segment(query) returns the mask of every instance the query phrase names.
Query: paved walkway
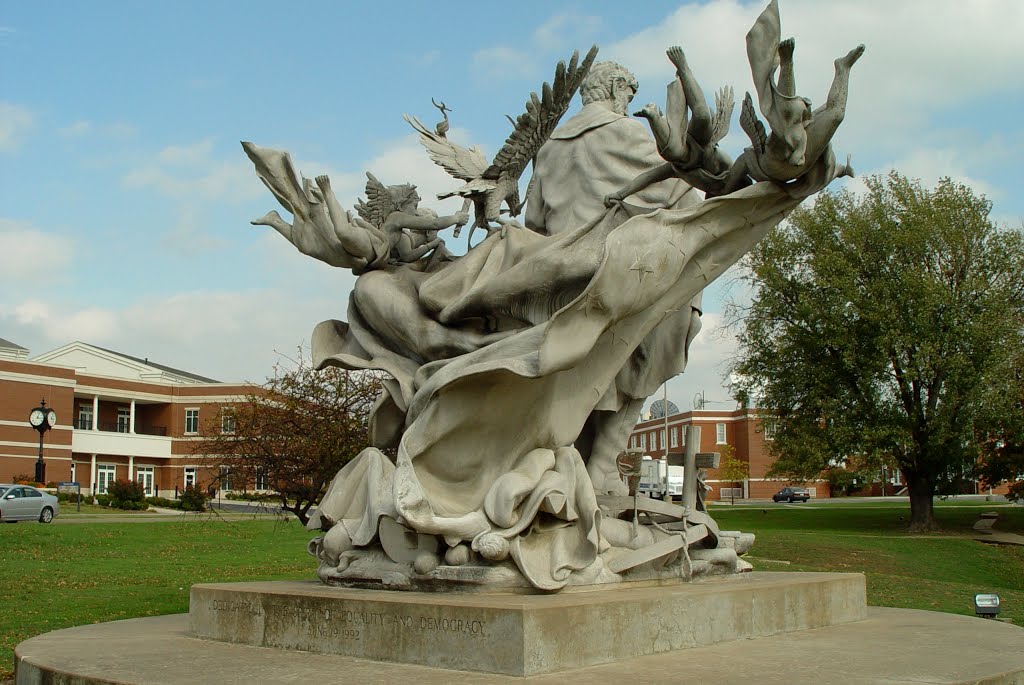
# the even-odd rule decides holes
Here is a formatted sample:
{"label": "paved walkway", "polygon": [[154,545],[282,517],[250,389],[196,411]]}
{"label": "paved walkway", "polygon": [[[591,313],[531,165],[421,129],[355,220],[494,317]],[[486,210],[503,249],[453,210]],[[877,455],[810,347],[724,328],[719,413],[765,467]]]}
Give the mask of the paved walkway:
{"label": "paved walkway", "polygon": [[724,685],[777,685],[799,683],[858,685],[875,684],[1018,684],[1024,682],[1024,629],[997,621],[926,611],[869,607],[867,620],[823,628],[641,657],[597,666],[523,678],[371,661],[356,658],[223,643],[190,637],[186,614],[111,622],[57,631],[30,639],[16,648],[21,683],[70,682],[83,684],[116,683],[178,684],[187,682],[256,684],[326,682],[439,684],[464,683],[610,684],[629,683],[716,683]]}

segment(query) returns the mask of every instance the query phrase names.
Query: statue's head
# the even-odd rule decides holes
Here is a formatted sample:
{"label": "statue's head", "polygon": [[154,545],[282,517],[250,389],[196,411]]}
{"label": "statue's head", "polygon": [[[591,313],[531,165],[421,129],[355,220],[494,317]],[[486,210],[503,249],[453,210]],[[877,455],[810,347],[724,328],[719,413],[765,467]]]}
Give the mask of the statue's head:
{"label": "statue's head", "polygon": [[396,185],[388,186],[388,193],[396,208],[400,211],[413,211],[417,209],[418,204],[421,199],[416,190],[416,186],[409,184]]}
{"label": "statue's head", "polygon": [[625,115],[629,105],[638,88],[637,78],[625,67],[615,62],[609,61],[594,63],[579,89],[584,106],[593,102],[606,102],[613,111]]}

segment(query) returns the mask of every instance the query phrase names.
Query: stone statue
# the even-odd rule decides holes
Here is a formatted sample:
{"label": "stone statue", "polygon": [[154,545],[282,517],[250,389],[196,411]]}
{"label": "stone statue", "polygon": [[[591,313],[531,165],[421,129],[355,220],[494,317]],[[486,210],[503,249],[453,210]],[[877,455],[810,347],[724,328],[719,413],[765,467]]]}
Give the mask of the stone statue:
{"label": "stone statue", "polygon": [[[488,229],[488,237],[458,258],[447,251],[435,232],[468,222],[468,210],[440,218],[420,210],[414,186],[384,186],[372,176],[355,215],[342,209],[325,176],[312,182],[295,172],[287,153],[242,143],[262,180],[294,219],[290,225],[274,211],[255,223],[271,225],[304,254],[358,274],[345,321],[324,321],[312,333],[315,363],[389,374],[370,419],[370,445],[335,476],[310,524],[321,531],[308,548],[319,559],[318,577],[330,584],[401,588],[523,587],[552,592],[571,585],[689,577],[749,569],[741,558],[754,536],[719,531],[690,482],[683,506],[630,496],[617,462],[645,399],[686,365],[689,344],[700,328],[700,293],[810,194],[819,191],[839,173],[829,145],[838,99],[825,107],[826,126],[815,129],[814,112],[797,124],[761,110],[776,136],[796,144],[804,131],[803,160],[769,143],[733,164],[717,145],[728,126],[731,91],[721,91],[712,115],[680,50],[669,52],[678,69],[665,116],[655,107],[644,108],[657,138],[626,112],[638,85],[625,66],[595,61],[596,48],[557,67],[553,83],[531,97],[504,147],[489,165],[480,150],[461,148],[447,139],[449,107],[435,103],[445,119],[432,130],[408,116],[430,157],[465,184],[444,195],[460,195],[475,206],[474,225]],[[790,97],[790,76],[773,83],[767,55],[779,52],[777,4],[773,1],[748,36],[748,54],[760,96],[762,85]],[[521,212],[518,181],[530,159],[535,163],[525,208],[525,229],[499,214],[504,203],[511,218]],[[766,156],[799,166],[777,177],[759,177]],[[560,124],[577,89],[583,101],[582,111]]]}

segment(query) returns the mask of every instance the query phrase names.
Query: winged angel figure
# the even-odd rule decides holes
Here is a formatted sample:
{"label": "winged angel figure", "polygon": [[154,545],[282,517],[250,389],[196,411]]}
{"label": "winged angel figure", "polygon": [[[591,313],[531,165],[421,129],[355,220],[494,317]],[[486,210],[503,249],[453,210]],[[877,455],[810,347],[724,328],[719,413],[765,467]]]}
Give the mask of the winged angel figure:
{"label": "winged angel figure", "polygon": [[533,92],[526,104],[526,111],[514,122],[515,128],[490,164],[478,146],[466,148],[454,143],[443,133],[431,131],[416,117],[405,114],[404,118],[420,135],[420,140],[432,160],[454,177],[466,182],[463,186],[450,192],[439,194],[437,198],[442,199],[457,195],[472,200],[474,207],[474,222],[469,235],[471,241],[474,229],[480,227],[492,232],[491,222],[501,226],[518,225],[515,220],[501,217],[501,204],[506,203],[510,217],[519,216],[527,198],[519,199],[519,180],[527,166],[557,126],[597,56],[598,48],[594,45],[580,63],[578,51],[574,51],[568,66],[563,60],[557,64],[552,85],[544,82],[540,96]]}

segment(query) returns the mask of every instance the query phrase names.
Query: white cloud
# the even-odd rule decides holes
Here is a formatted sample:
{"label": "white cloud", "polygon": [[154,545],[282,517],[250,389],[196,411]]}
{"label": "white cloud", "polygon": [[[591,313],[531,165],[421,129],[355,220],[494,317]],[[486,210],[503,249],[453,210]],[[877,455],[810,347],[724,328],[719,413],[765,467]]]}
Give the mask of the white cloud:
{"label": "white cloud", "polygon": [[30,280],[37,280],[42,283],[44,278],[51,283],[59,279],[70,263],[73,252],[73,242],[67,237],[38,229],[28,222],[0,218],[0,284],[20,285]]}
{"label": "white cloud", "polygon": [[87,120],[78,120],[67,126],[57,129],[58,134],[66,138],[82,138],[87,136],[120,139],[127,139],[137,135],[137,129],[133,125],[123,122],[117,122],[99,125]]}
{"label": "white cloud", "polygon": [[213,138],[208,138],[192,144],[167,146],[157,155],[157,161],[163,164],[179,166],[192,166],[204,164],[210,161],[212,154],[214,142]]}
{"label": "white cloud", "polygon": [[[588,40],[599,31],[603,23],[600,17],[588,15],[573,11],[569,11],[554,15],[538,27],[533,34],[533,40],[536,47],[542,50],[555,52],[563,50],[570,45],[574,45],[581,40]],[[590,46],[579,45],[578,48],[584,50]]]}
{"label": "white cloud", "polygon": [[551,54],[557,54],[559,59],[568,59],[567,47],[574,46],[584,54],[593,42],[593,36],[600,28],[603,22],[600,17],[569,11],[553,15],[534,30],[528,45],[524,46],[497,45],[477,51],[471,58],[474,72],[480,77],[489,81],[535,76],[548,61]]}
{"label": "white cloud", "polygon": [[[906,1],[886,4],[882,21],[877,7],[867,6],[860,0],[837,0],[826,4],[810,0],[790,0],[782,6],[782,35],[796,37],[796,73],[799,92],[822,104],[833,77],[833,60],[862,42],[868,50],[852,71],[848,116],[839,137],[852,149],[899,140],[944,108],[976,102],[980,122],[988,95],[1001,92],[1019,92],[1019,36],[1024,26],[1024,3],[989,1]],[[646,97],[664,102],[662,85],[674,77],[673,68],[662,51],[670,45],[683,45],[695,73],[707,95],[726,83],[735,86],[738,102],[745,90],[753,90],[745,53],[745,34],[764,5],[727,1],[683,6],[655,26],[616,42],[603,51],[603,57],[621,61],[637,74]]]}
{"label": "white cloud", "polygon": [[200,208],[192,204],[182,204],[178,210],[178,218],[173,228],[161,237],[161,242],[167,249],[186,256],[192,256],[200,253],[225,247],[229,243],[224,239],[211,234],[208,226],[204,224],[203,219],[206,215]]}
{"label": "white cloud", "polygon": [[129,355],[143,357],[185,370],[226,381],[247,380],[260,382],[270,373],[278,351],[290,354],[298,344],[308,340],[314,324],[323,319],[344,314],[344,299],[313,297],[290,297],[277,290],[236,291],[194,291],[165,296],[144,298],[120,308],[81,307],[71,302],[57,303],[28,299],[12,305],[0,305],[0,328],[9,339],[29,348],[34,355],[76,340],[112,348]]}
{"label": "white cloud", "polygon": [[122,184],[129,189],[152,189],[176,199],[189,198],[207,201],[218,201],[241,202],[258,197],[262,192],[262,185],[253,173],[250,163],[241,155],[236,155],[229,161],[218,159],[214,153],[214,139],[206,139],[195,143],[165,147],[156,155],[153,161],[130,170],[122,176]]}
{"label": "white cloud", "polygon": [[0,153],[15,151],[35,126],[35,115],[28,108],[8,102],[0,102]]}
{"label": "white cloud", "polygon": [[472,64],[474,72],[482,79],[492,80],[497,78],[524,77],[534,73],[538,65],[538,61],[536,55],[525,49],[507,46],[495,46],[477,51],[472,57]]}
{"label": "white cloud", "polygon": [[82,120],[79,120],[65,127],[58,129],[58,133],[62,136],[67,137],[79,137],[87,135],[93,131],[93,127],[91,122]]}

